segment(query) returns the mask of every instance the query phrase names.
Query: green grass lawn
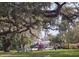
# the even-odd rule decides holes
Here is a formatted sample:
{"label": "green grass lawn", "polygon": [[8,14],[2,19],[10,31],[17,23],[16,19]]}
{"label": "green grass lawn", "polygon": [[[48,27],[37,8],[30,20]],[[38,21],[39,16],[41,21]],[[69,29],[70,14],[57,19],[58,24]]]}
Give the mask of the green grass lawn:
{"label": "green grass lawn", "polygon": [[20,52],[18,53],[15,51],[6,52],[0,51],[0,56],[8,56],[13,57],[11,56],[18,57],[79,57],[79,49],[59,49],[57,50],[53,50],[43,51],[39,51],[25,52]]}

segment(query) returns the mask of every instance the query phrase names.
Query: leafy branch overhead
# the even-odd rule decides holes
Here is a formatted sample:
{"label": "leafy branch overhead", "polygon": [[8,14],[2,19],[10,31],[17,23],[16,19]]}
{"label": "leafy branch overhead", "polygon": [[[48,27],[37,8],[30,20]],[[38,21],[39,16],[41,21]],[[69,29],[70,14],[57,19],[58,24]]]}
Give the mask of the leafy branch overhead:
{"label": "leafy branch overhead", "polygon": [[[51,28],[47,26],[51,25],[54,26],[51,24],[56,22],[56,18],[60,15],[62,15],[65,20],[65,17],[68,19],[66,20],[70,19],[75,16],[79,16],[77,15],[79,14],[75,13],[70,17],[64,13],[63,14],[63,9],[65,8],[62,8],[68,4],[69,3],[64,2],[62,3],[56,2],[52,3],[48,2],[41,2],[43,3],[39,2],[36,3],[32,2],[22,3],[16,2],[14,3],[10,2],[8,3],[4,2],[6,3],[0,3],[0,35],[6,35],[12,33],[20,33],[24,32],[29,31],[29,33],[37,37],[33,32],[33,30],[37,30],[36,31],[40,29],[51,29]],[[55,4],[56,6],[57,7],[53,10],[48,10],[48,8],[50,8],[52,4]],[[52,29],[55,30],[57,29]]]}

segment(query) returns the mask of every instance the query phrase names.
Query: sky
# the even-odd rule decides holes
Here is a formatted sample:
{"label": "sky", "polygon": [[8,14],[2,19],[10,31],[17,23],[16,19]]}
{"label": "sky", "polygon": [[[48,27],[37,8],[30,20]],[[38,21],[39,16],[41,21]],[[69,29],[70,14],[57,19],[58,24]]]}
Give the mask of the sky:
{"label": "sky", "polygon": [[60,33],[58,32],[60,31],[54,30],[55,31],[50,30],[49,33],[50,34],[51,34],[55,36]]}
{"label": "sky", "polygon": [[[52,31],[54,30],[49,30],[48,34],[50,34],[56,36],[59,32],[56,30]],[[54,10],[56,8],[56,4],[52,3],[50,8],[47,9],[49,10]],[[41,33],[40,37],[43,38],[44,38],[45,34],[44,30],[43,32],[42,30]]]}
{"label": "sky", "polygon": [[[53,30],[49,30],[48,34],[54,35],[55,36],[60,33],[59,32],[58,30],[54,30],[53,32]],[[42,31],[41,32],[40,38],[44,38],[45,37],[45,33],[46,32]]]}

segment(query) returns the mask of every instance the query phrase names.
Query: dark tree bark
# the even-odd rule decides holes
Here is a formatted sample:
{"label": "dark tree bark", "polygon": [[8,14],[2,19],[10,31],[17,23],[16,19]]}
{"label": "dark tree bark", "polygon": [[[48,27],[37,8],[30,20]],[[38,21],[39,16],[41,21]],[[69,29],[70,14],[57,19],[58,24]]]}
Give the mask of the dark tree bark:
{"label": "dark tree bark", "polygon": [[10,47],[11,43],[10,40],[9,40],[5,38],[3,40],[3,51],[5,52],[9,52],[10,51]]}

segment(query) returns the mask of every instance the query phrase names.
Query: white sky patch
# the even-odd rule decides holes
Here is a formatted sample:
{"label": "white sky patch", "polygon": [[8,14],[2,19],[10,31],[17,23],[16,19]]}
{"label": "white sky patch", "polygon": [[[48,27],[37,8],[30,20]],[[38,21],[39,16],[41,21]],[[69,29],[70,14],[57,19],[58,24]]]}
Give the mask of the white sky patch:
{"label": "white sky patch", "polygon": [[[58,30],[49,30],[48,34],[50,34],[55,36],[60,33],[59,32]],[[45,32],[43,31],[41,31],[40,38],[44,38],[45,36]]]}
{"label": "white sky patch", "polygon": [[55,31],[51,30],[50,29],[49,34],[51,34],[55,36],[60,33],[59,32],[58,30],[53,30]]}
{"label": "white sky patch", "polygon": [[40,38],[44,38],[45,34],[45,32],[43,31],[41,31]]}

